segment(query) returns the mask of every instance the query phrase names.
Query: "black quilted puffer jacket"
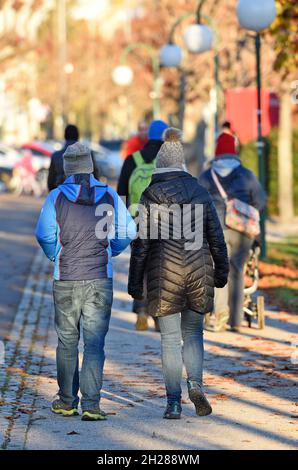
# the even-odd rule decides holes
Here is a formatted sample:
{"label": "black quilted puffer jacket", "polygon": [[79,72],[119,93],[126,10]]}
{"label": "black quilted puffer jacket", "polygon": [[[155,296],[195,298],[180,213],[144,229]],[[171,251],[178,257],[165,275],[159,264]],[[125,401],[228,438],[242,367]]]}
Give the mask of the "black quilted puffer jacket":
{"label": "black quilted puffer jacket", "polygon": [[[132,244],[132,249],[129,274],[128,291],[130,295],[136,299],[141,299],[143,295],[143,279],[146,271],[148,305],[149,313],[154,316],[163,316],[180,312],[190,309],[202,314],[208,313],[213,310],[214,287],[224,287],[227,282],[229,267],[227,252],[222,229],[213,203],[207,191],[197,183],[197,179],[183,171],[172,171],[154,174],[150,185],[144,192],[140,201],[142,208],[140,219],[139,236]],[[157,205],[168,207],[174,204],[191,213],[191,217],[181,217],[180,230],[177,236],[177,218],[169,216],[169,236],[165,237],[161,221],[163,216],[156,216]],[[194,250],[187,242],[191,241],[190,228],[192,233],[201,229],[202,241]],[[144,237],[149,230],[150,218],[156,226],[151,233],[155,233],[155,237]],[[199,204],[202,209],[201,214],[196,209]]]}

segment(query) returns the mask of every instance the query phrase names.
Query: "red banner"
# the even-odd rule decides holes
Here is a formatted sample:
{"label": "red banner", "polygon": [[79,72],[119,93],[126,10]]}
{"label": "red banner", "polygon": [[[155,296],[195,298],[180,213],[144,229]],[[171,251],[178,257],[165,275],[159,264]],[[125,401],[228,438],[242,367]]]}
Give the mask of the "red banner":
{"label": "red banner", "polygon": [[[226,91],[225,95],[226,103],[226,120],[231,121],[231,126],[242,144],[249,142],[257,139],[257,92],[256,88],[237,88]],[[266,90],[262,90],[261,101],[262,99],[262,124],[263,136],[267,136],[272,128],[278,126],[279,108],[279,102],[277,94]]]}

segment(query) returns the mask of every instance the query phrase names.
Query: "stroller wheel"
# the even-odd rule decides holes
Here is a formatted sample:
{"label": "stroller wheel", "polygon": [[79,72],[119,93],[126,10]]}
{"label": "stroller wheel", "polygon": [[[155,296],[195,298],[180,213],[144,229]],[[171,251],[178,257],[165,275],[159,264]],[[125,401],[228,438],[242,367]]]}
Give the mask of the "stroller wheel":
{"label": "stroller wheel", "polygon": [[265,326],[265,312],[264,301],[264,297],[262,296],[258,296],[257,299],[257,313],[258,325],[259,329],[263,329]]}

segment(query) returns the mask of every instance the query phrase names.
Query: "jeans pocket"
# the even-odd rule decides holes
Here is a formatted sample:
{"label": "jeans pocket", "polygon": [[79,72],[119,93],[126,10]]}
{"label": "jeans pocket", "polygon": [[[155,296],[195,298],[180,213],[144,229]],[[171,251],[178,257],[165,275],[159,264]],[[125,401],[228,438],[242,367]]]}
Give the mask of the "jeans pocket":
{"label": "jeans pocket", "polygon": [[113,301],[113,281],[110,277],[105,279],[99,279],[92,281],[91,286],[90,284],[92,295],[92,301],[96,304],[102,306],[111,306]]}
{"label": "jeans pocket", "polygon": [[72,308],[73,302],[74,283],[73,282],[63,281],[54,281],[53,286],[53,292],[54,300],[56,308],[63,308],[63,310]]}

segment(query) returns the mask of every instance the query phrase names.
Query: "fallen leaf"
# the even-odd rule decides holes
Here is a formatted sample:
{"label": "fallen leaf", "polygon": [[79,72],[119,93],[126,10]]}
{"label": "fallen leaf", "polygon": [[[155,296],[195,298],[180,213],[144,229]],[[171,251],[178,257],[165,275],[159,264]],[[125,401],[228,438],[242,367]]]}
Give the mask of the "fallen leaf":
{"label": "fallen leaf", "polygon": [[223,394],[218,394],[211,397],[218,400],[227,400],[230,398],[227,395]]}

